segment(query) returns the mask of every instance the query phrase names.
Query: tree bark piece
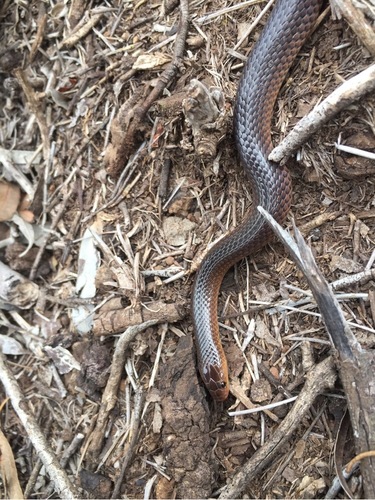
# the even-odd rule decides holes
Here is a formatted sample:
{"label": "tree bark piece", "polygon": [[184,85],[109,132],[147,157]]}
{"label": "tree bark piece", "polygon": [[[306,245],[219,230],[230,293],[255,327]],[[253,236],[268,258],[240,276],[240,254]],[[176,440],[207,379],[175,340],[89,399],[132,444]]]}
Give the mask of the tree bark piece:
{"label": "tree bark piece", "polygon": [[179,321],[186,315],[186,311],[183,305],[176,303],[170,304],[160,301],[155,301],[154,303],[150,303],[143,307],[130,307],[122,309],[118,309],[98,314],[94,320],[92,332],[95,336],[109,335],[113,335],[123,331],[127,328],[133,326],[149,321],[154,321],[153,325],[164,322],[173,323]]}

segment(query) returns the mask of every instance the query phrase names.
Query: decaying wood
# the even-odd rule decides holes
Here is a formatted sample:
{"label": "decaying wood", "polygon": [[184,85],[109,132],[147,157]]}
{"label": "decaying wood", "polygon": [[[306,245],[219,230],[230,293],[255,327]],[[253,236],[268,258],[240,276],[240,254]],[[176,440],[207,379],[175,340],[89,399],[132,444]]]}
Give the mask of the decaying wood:
{"label": "decaying wood", "polygon": [[181,304],[169,304],[157,301],[152,303],[147,304],[147,306],[133,307],[101,313],[94,320],[92,333],[97,336],[106,335],[113,335],[118,333],[131,326],[135,326],[148,321],[153,321],[157,324],[166,321],[170,323],[174,323],[182,319],[186,314],[186,308]]}
{"label": "decaying wood", "polygon": [[[340,306],[331,289],[315,262],[312,252],[305,242],[299,230],[294,225],[294,232],[296,241],[260,207],[257,208],[267,219],[274,231],[283,242],[299,268],[303,273],[315,298],[335,350],[336,363],[347,399],[357,454],[375,450],[375,352],[363,350],[353,334],[344,316]],[[375,457],[370,457],[361,461],[361,469],[365,494],[367,498],[375,498]]]}
{"label": "decaying wood", "polygon": [[200,81],[193,79],[188,87],[186,96],[182,103],[183,108],[186,119],[192,128],[195,150],[197,155],[203,157],[214,158],[217,153],[217,148],[219,141],[225,134],[225,114],[224,97],[220,89],[216,88],[209,88]]}

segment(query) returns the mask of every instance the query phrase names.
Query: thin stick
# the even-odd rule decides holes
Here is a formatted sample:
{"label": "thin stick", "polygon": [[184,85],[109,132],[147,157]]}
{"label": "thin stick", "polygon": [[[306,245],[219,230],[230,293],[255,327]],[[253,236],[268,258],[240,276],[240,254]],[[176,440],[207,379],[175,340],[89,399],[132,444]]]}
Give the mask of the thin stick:
{"label": "thin stick", "polygon": [[112,362],[110,375],[102,397],[102,402],[95,427],[90,437],[90,443],[88,447],[88,451],[93,458],[97,457],[101,450],[109,416],[117,401],[117,393],[124,365],[126,348],[136,335],[151,326],[156,324],[161,321],[159,319],[147,321],[139,325],[129,327],[120,337],[116,346]]}
{"label": "thin stick", "polygon": [[334,0],[334,2],[352,29],[356,34],[361,41],[373,56],[375,56],[375,38],[373,28],[370,22],[367,22],[364,12],[360,8],[356,6],[353,0]]}
{"label": "thin stick", "polygon": [[324,123],[331,119],[342,110],[375,89],[375,63],[365,70],[345,82],[333,92],[300,121],[288,135],[269,155],[269,159],[278,163],[283,162],[302,145],[306,142],[309,137],[321,128]]}

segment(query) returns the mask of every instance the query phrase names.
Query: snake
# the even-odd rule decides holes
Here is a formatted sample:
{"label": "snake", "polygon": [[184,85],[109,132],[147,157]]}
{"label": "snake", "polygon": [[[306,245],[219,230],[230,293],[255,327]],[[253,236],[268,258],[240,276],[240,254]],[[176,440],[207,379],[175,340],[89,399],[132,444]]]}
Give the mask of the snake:
{"label": "snake", "polygon": [[220,339],[217,309],[219,292],[224,276],[231,267],[240,260],[257,252],[272,240],[272,231],[256,207],[261,206],[272,215],[277,222],[283,223],[290,209],[292,198],[292,187],[290,175],[287,167],[267,160],[272,149],[271,132],[271,124],[274,106],[281,86],[297,54],[310,34],[319,14],[321,4],[321,0],[277,0],[256,44],[253,48],[244,68],[237,92],[234,108],[234,134],[236,146],[241,163],[250,182],[253,203],[249,213],[238,226],[213,245],[201,262],[195,278],[192,293],[191,306],[199,372],[206,387],[215,401],[223,401],[228,397],[229,391],[228,364]]}

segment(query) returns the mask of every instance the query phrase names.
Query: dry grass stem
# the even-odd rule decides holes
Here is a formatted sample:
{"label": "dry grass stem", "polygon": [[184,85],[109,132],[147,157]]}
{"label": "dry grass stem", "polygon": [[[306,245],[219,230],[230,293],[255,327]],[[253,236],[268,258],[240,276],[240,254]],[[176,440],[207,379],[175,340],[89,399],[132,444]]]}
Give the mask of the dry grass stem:
{"label": "dry grass stem", "polygon": [[269,0],[268,2],[261,12],[244,32],[241,38],[234,47],[232,51],[237,51],[243,44],[248,37],[253,31],[259,23],[259,22],[264,16],[272,6],[274,2],[274,0]]}
{"label": "dry grass stem", "polygon": [[233,416],[244,415],[272,409],[276,407],[280,406],[294,402],[297,398],[297,396],[285,400],[269,404],[269,405],[260,406],[255,408],[245,410],[241,410],[237,412],[228,412],[229,416]]}
{"label": "dry grass stem", "polygon": [[260,1],[258,0],[248,0],[243,2],[238,3],[235,5],[226,7],[196,19],[195,23],[196,22],[200,24],[210,21],[216,18],[229,13],[235,11],[239,9],[243,9],[246,7],[256,4],[260,3]]}

